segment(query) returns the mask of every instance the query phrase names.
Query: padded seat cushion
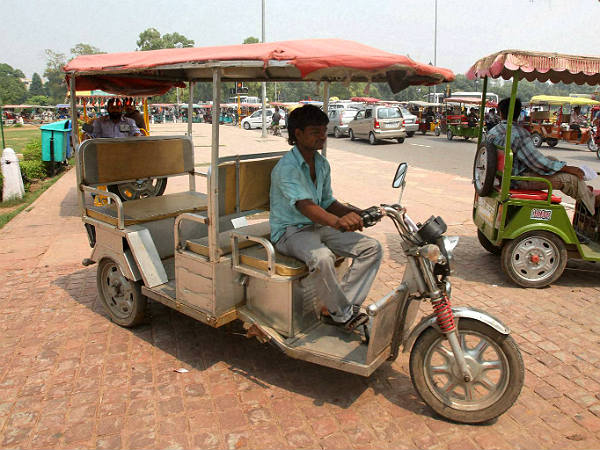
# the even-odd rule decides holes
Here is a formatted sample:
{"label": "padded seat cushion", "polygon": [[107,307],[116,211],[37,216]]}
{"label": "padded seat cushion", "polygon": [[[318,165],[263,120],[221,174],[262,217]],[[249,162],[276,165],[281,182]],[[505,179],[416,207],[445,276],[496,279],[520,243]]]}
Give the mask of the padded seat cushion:
{"label": "padded seat cushion", "polygon": [[[268,271],[268,267],[267,254],[265,248],[260,245],[254,245],[240,250],[240,263],[266,272]],[[308,270],[307,266],[301,261],[295,258],[283,255],[276,251],[275,254],[275,271],[277,275],[284,276],[294,276],[303,274],[309,271]]]}
{"label": "padded seat cushion", "polygon": [[[511,198],[518,199],[536,200],[540,200],[544,201],[547,200],[548,193],[546,191],[538,190],[531,190],[511,189],[509,192]],[[562,200],[562,198],[552,194],[551,199],[551,203],[559,204]]]}
{"label": "padded seat cushion", "polygon": [[[270,226],[268,221],[252,224],[247,226],[229,230],[219,233],[219,249],[218,253],[219,257],[226,255],[231,253],[231,236],[233,232],[244,233],[252,236],[265,238],[269,239],[270,235]],[[208,237],[204,237],[198,239],[186,240],[186,248],[194,253],[209,257],[209,250]],[[239,248],[241,249],[256,245],[256,242],[244,240],[246,241],[239,241]]]}
{"label": "padded seat cushion", "polygon": [[[192,212],[205,211],[207,208],[207,198],[206,194],[189,191],[155,197],[151,197],[123,202],[124,221],[126,226],[172,217],[187,212]],[[117,210],[115,204],[111,204],[103,207],[90,207],[86,208],[86,214],[90,217],[113,225],[117,225]]]}

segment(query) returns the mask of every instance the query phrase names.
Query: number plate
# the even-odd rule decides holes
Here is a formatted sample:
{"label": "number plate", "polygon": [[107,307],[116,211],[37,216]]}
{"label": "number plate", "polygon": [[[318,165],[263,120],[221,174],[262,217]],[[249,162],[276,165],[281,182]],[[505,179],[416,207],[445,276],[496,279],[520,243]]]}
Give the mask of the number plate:
{"label": "number plate", "polygon": [[395,121],[397,122],[390,122],[384,123],[384,124],[386,128],[390,128],[397,127],[399,125],[399,121]]}
{"label": "number plate", "polygon": [[489,225],[493,227],[496,214],[496,202],[483,197],[479,197],[478,200],[476,215]]}

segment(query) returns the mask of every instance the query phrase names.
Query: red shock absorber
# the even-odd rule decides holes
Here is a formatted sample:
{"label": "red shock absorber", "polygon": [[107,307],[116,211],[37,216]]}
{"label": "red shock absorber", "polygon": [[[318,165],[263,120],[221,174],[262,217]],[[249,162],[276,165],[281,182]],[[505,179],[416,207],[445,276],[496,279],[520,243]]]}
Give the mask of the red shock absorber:
{"label": "red shock absorber", "polygon": [[445,295],[436,300],[432,300],[432,303],[437,323],[443,333],[447,333],[452,332],[455,328],[455,322],[453,312],[448,297]]}

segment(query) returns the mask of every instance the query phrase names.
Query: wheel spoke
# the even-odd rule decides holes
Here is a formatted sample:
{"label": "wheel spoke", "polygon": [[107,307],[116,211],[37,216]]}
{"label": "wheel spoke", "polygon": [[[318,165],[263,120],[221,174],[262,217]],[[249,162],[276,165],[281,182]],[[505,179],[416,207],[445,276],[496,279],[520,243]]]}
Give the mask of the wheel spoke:
{"label": "wheel spoke", "polygon": [[470,352],[476,360],[480,362],[482,361],[482,357],[484,353],[489,346],[488,342],[484,339],[480,339],[480,340],[476,347],[471,350]]}
{"label": "wheel spoke", "polygon": [[492,392],[496,390],[496,384],[494,383],[488,378],[486,376],[482,376],[475,382],[478,384],[482,386],[490,392]]}
{"label": "wheel spoke", "polygon": [[430,373],[433,375],[451,374],[450,370],[449,366],[445,365],[440,365],[442,366],[432,366],[430,369]]}
{"label": "wheel spoke", "polygon": [[448,349],[442,346],[438,346],[435,350],[435,352],[436,352],[442,356],[447,362],[451,362],[454,358],[454,356],[452,352]]}
{"label": "wheel spoke", "polygon": [[464,383],[463,386],[465,393],[465,400],[468,401],[472,401],[473,399],[473,384],[471,383]]}
{"label": "wheel spoke", "polygon": [[501,361],[497,360],[493,361],[485,361],[481,362],[480,366],[482,371],[497,370],[502,370],[503,366]]}
{"label": "wheel spoke", "polygon": [[458,382],[453,378],[449,378],[445,385],[441,387],[441,391],[445,392],[445,393],[449,394],[458,386]]}

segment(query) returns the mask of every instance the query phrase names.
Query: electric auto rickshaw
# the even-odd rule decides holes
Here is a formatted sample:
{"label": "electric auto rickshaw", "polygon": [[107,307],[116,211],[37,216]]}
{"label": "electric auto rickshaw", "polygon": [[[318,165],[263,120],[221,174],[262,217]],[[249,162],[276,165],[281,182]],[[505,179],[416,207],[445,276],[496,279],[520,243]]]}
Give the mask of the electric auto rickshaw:
{"label": "electric auto rickshaw", "polygon": [[437,103],[433,103],[420,101],[409,101],[408,104],[410,106],[414,106],[418,107],[418,114],[419,126],[418,130],[424,135],[429,131],[434,131],[436,127],[436,120],[435,113],[442,105]]}
{"label": "electric auto rickshaw", "polygon": [[[445,106],[445,110],[440,125],[440,132],[445,133],[448,140],[452,140],[455,136],[462,137],[467,141],[473,138],[477,138],[478,134],[479,117],[469,114],[466,109],[472,110],[476,109],[482,104],[482,100],[472,97],[448,97],[443,100]],[[496,107],[496,103],[488,100],[483,106],[487,108]]]}
{"label": "electric auto rickshaw", "polygon": [[[501,268],[513,282],[522,287],[540,288],[551,284],[561,276],[569,257],[600,262],[600,217],[598,212],[592,216],[581,202],[577,202],[573,219],[570,220],[559,196],[554,193],[550,182],[542,177],[512,176],[513,152],[509,144],[513,123],[509,120],[506,133],[507,137],[503,149],[482,140],[482,127],[479,128],[478,145],[473,168],[473,178],[475,189],[473,219],[478,228],[478,237],[481,244],[486,250],[494,254],[501,254]],[[513,117],[518,83],[520,79],[595,85],[600,83],[600,58],[552,53],[505,50],[478,60],[467,72],[468,79],[483,78],[483,91],[485,95],[489,78],[513,79],[508,117]],[[538,181],[547,185],[547,190],[529,190],[515,189],[510,185],[516,181]],[[580,70],[585,64],[586,72]],[[483,120],[483,106],[481,112]]]}
{"label": "electric auto rickshaw", "polygon": [[[384,297],[365,307],[370,323],[352,332],[318,319],[319,299],[306,264],[276,251],[271,241],[269,222],[264,219],[269,209],[270,173],[284,152],[219,156],[219,108],[223,81],[316,81],[323,85],[324,111],[329,98],[329,83],[355,81],[388,82],[394,93],[410,85],[430,85],[454,80],[453,72],[352,42],[332,38],[242,45],[94,55],[72,59],[64,68],[70,90],[99,87],[123,95],[134,95],[142,91],[159,95],[188,83],[190,104],[195,81],[213,82],[211,161],[206,172],[196,170],[190,120],[186,136],[156,136],[116,139],[90,139],[79,146],[74,132],[77,163],[77,184],[79,205],[93,254],[83,264],[97,264],[97,286],[100,299],[113,321],[128,328],[143,321],[148,298],[166,305],[215,328],[236,320],[243,321],[248,336],[270,343],[291,357],[367,377],[386,361],[395,359],[401,347],[411,355],[410,370],[416,391],[440,415],[460,422],[479,423],[499,416],[515,402],[523,385],[524,371],[521,355],[505,324],[483,311],[450,306],[452,250],[457,240],[444,236],[447,227],[440,217],[432,217],[421,225],[413,222],[399,203],[371,207],[361,212],[365,225],[373,225],[386,216],[395,223],[408,262],[402,282]],[[188,176],[190,190],[124,202],[116,194],[97,190],[97,185],[112,184],[142,177]],[[412,326],[422,300],[431,302],[435,311]],[[114,203],[100,207],[90,204],[89,196],[98,193],[110,196]],[[400,163],[392,185],[403,190],[407,167]],[[335,266],[342,272],[349,262],[336,254]],[[196,190],[198,176],[206,181],[206,189]]]}
{"label": "electric auto rickshaw", "polygon": [[[570,111],[577,106],[583,106],[589,108],[595,106],[600,105],[600,102],[590,98],[580,97],[567,97],[543,95],[536,95],[531,98],[530,103],[530,108],[540,108],[531,112],[529,123],[529,127],[534,145],[539,148],[545,141],[549,147],[555,147],[560,140],[569,143],[587,145],[590,151],[596,151],[597,149],[592,135],[591,126],[582,126],[579,130],[571,128],[569,124],[570,120]],[[552,107],[556,108],[555,112],[556,116],[556,120],[551,120]],[[566,110],[568,105],[571,110]]]}

